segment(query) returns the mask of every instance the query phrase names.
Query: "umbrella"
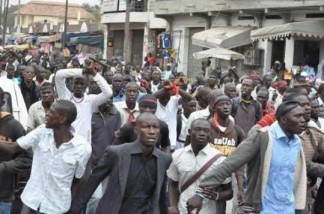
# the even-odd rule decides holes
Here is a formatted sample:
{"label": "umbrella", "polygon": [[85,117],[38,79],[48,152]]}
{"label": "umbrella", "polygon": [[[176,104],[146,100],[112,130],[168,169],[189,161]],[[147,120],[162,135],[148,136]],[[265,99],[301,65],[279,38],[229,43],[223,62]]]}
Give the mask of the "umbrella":
{"label": "umbrella", "polygon": [[214,48],[207,50],[193,53],[193,55],[195,59],[214,58],[222,59],[227,60],[237,60],[244,59],[244,57],[242,54],[226,49],[218,47],[219,48]]}

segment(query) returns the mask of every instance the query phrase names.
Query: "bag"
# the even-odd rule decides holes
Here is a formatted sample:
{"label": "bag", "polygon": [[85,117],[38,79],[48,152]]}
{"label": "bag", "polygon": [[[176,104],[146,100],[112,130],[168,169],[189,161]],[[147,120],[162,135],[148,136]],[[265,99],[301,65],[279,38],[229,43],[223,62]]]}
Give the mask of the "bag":
{"label": "bag", "polygon": [[224,155],[220,153],[211,158],[200,170],[199,170],[190,178],[185,182],[183,184],[180,188],[180,192],[182,193],[183,192],[199,178],[210,166],[222,156]]}

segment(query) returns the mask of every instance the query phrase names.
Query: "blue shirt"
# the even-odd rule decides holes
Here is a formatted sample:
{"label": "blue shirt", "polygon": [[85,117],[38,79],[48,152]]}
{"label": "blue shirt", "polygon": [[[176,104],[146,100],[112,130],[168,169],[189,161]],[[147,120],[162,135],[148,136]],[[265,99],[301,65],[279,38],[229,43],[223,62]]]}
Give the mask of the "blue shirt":
{"label": "blue shirt", "polygon": [[[125,92],[124,91],[120,91],[117,95],[113,97],[113,103],[121,102],[126,100]],[[138,96],[137,97],[137,101],[139,101],[141,97],[147,94],[148,93],[139,92]]]}
{"label": "blue shirt", "polygon": [[297,158],[301,151],[301,142],[298,136],[296,135],[289,139],[285,134],[281,128],[278,122],[276,122],[270,126],[270,133],[272,137],[273,143],[273,147],[271,160],[267,184],[265,189],[265,193],[262,202],[262,207],[263,209],[262,214],[295,214],[294,193],[294,187],[295,167],[297,162]]}

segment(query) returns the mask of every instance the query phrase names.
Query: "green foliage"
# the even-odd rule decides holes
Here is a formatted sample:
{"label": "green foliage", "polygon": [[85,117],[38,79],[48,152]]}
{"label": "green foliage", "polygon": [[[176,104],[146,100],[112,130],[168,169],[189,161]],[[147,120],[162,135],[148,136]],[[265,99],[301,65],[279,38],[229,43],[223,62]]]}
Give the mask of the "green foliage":
{"label": "green foliage", "polygon": [[94,16],[96,20],[100,22],[101,18],[100,10],[100,6],[98,5],[91,5],[87,3],[83,3],[82,5],[82,9],[83,8]]}

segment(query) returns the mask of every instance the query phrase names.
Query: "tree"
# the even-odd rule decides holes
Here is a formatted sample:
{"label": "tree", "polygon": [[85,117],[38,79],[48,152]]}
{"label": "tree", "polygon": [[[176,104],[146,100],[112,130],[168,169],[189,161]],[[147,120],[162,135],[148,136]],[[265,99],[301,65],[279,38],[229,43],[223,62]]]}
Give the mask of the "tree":
{"label": "tree", "polygon": [[101,18],[101,14],[100,7],[99,5],[95,5],[91,6],[91,5],[87,3],[83,3],[82,6],[82,8],[89,12],[90,13],[94,16],[96,20],[100,22]]}

